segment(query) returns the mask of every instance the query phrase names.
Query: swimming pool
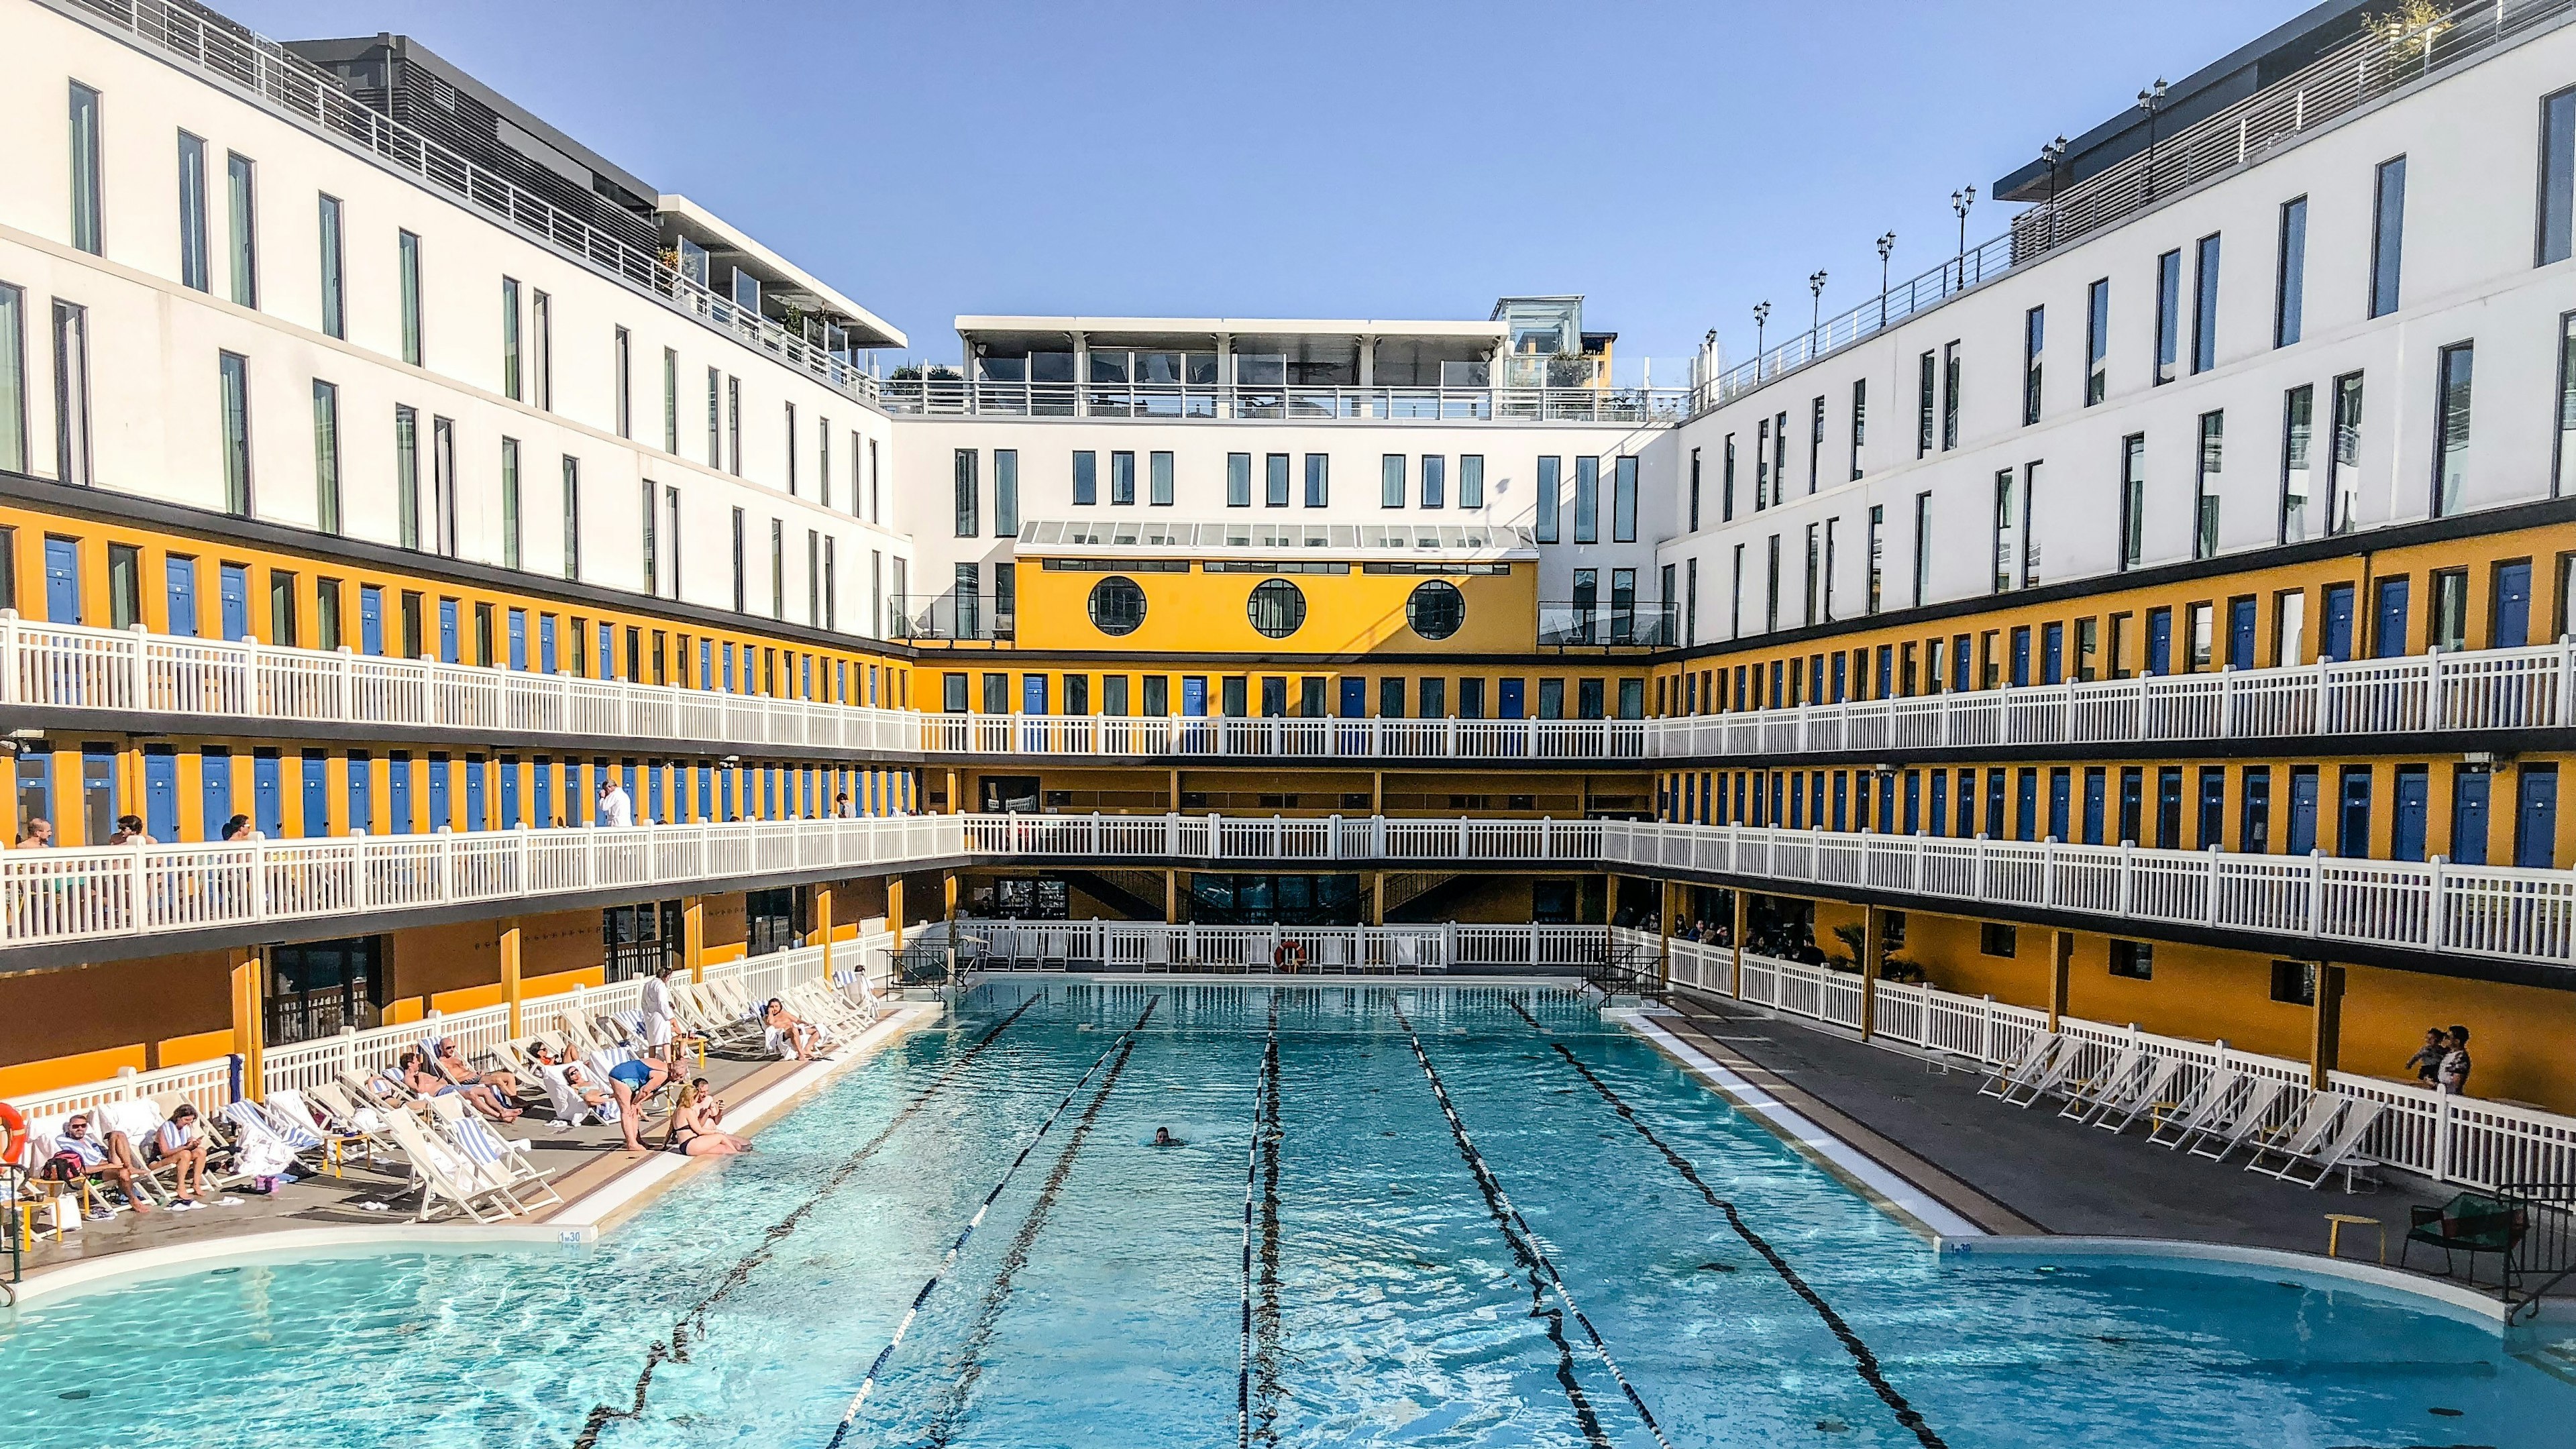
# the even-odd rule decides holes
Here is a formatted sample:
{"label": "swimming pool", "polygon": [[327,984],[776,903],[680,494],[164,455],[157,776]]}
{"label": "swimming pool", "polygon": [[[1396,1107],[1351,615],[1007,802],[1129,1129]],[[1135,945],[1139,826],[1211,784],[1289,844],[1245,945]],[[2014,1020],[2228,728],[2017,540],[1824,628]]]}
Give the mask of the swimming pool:
{"label": "swimming pool", "polygon": [[946,1026],[909,1037],[761,1134],[759,1153],[691,1178],[591,1249],[434,1253],[214,1268],[37,1304],[0,1324],[0,1443],[239,1446],[822,1446],[959,1232],[991,1195],[985,1219],[925,1300],[852,1421],[848,1445],[1233,1445],[1372,1441],[1467,1446],[1629,1446],[1676,1445],[2220,1446],[2565,1445],[2576,1392],[2543,1349],[2516,1355],[2492,1332],[2354,1290],[2102,1259],[1938,1261],[1928,1245],[1569,995],[1424,986],[1260,987],[1065,980],[987,985]]}

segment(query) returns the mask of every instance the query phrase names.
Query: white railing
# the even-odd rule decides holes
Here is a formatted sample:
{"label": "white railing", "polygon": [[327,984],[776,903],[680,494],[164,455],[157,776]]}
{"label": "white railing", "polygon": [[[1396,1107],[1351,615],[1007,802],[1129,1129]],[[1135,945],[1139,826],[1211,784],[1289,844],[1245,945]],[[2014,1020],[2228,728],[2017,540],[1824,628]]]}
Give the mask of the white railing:
{"label": "white railing", "polygon": [[145,846],[13,851],[0,856],[0,947],[153,934],[385,911],[537,898],[564,892],[652,886],[934,859],[962,853],[963,831],[959,818],[934,816],[739,822],[607,829],[551,829]]}
{"label": "white railing", "polygon": [[2576,640],[2549,645],[2315,664],[1962,692],[1648,720],[1644,756],[1655,759],[1785,755],[1936,748],[2131,743],[2564,727],[2576,722]]}
{"label": "white railing", "polygon": [[[2387,1110],[2363,1144],[2365,1153],[2383,1163],[2440,1181],[2478,1189],[2576,1178],[2576,1119],[2534,1108],[2433,1092],[2414,1084],[2338,1071],[2330,1075],[2333,1089],[2380,1104]],[[1953,993],[1927,985],[1882,981],[1876,984],[1870,1024],[1873,1036],[1995,1067],[2015,1058],[2032,1038],[2048,1030],[2046,1011]],[[2183,1071],[2169,1095],[2181,1100],[2219,1069],[2307,1088],[2309,1064],[2203,1042],[2061,1016],[2058,1029],[2084,1044],[2078,1071],[2091,1071],[2130,1046],[2179,1061]],[[1741,997],[1786,1015],[1857,1031],[1862,1028],[1861,981],[1858,974],[1745,953]],[[1731,948],[1676,939],[1671,942],[1666,974],[1673,983],[1715,996],[1736,996]],[[1621,931],[1622,939],[1651,955],[1657,939],[1648,933]],[[2296,1114],[2299,1099],[2290,1096],[2276,1110],[2283,1120]]]}
{"label": "white railing", "polygon": [[1149,383],[968,381],[955,376],[877,378],[877,400],[889,413],[936,416],[998,416],[1171,419],[1280,419],[1296,421],[1522,421],[1638,424],[1677,421],[1689,412],[1693,391],[1686,387],[1521,387],[1359,386]]}
{"label": "white railing", "polygon": [[1604,821],[1498,820],[1463,816],[1443,819],[1371,817],[1230,817],[1218,815],[1093,815],[1000,814],[963,816],[968,851],[1005,857],[1098,859],[1207,858],[1252,862],[1419,861],[1449,864],[1492,862],[1598,862]]}
{"label": "white railing", "polygon": [[1604,865],[1688,870],[1818,885],[1856,892],[1883,891],[2138,921],[2561,965],[2576,964],[2576,872],[2340,858],[2255,855],[2031,842],[1635,822],[1601,822]]}
{"label": "white railing", "polygon": [[753,310],[743,308],[677,270],[660,255],[609,232],[441,146],[356,99],[335,76],[256,34],[170,0],[69,0],[79,14],[140,38],[165,57],[229,86],[325,135],[419,178],[503,224],[542,241],[857,400],[875,402],[875,379],[846,360]]}
{"label": "white railing", "polygon": [[919,748],[926,754],[1152,756],[1268,760],[1403,759],[1638,760],[1644,758],[1651,720],[1130,717],[967,713],[919,715]]}
{"label": "white railing", "polygon": [[111,1078],[11,1098],[9,1102],[31,1122],[64,1116],[74,1111],[93,1111],[118,1101],[146,1101],[165,1096],[184,1097],[207,1113],[219,1111],[233,1100],[235,1058],[226,1056],[147,1071],[124,1068]]}
{"label": "white railing", "polygon": [[[987,970],[1202,970],[1267,973],[1288,962],[1294,947],[1296,971],[1315,974],[1415,975],[1432,972],[1481,972],[1507,969],[1578,970],[1603,958],[1608,937],[1601,926],[1428,924],[1374,927],[1200,925],[1107,921],[1021,921],[961,918],[957,926],[976,967]],[[941,939],[941,928],[933,926],[925,939]]]}

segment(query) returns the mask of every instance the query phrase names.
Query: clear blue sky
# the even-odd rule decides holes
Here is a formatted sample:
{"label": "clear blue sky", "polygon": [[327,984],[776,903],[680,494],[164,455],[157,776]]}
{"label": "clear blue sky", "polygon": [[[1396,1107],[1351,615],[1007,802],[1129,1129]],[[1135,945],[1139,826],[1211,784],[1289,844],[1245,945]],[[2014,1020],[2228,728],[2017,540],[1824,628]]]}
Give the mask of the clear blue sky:
{"label": "clear blue sky", "polygon": [[[1827,314],[1876,294],[1875,236],[1893,227],[1900,279],[1955,250],[1954,187],[1986,189],[2055,134],[2075,135],[2109,117],[2159,74],[2175,80],[2305,8],[2301,0],[1933,0],[1822,0],[1766,5],[1304,4],[1289,5],[609,4],[588,0],[216,0],[232,17],[278,39],[404,31],[651,184],[695,198],[903,328],[919,354],[953,360],[957,312],[1482,318],[1497,294],[1583,292],[1588,327],[1619,331],[1621,357],[1685,358],[1712,325],[1735,360],[1752,344],[1751,303],[1774,301],[1775,332],[1805,324],[1807,273],[1828,269]],[[2000,232],[2012,206],[1979,201],[1969,240]]]}

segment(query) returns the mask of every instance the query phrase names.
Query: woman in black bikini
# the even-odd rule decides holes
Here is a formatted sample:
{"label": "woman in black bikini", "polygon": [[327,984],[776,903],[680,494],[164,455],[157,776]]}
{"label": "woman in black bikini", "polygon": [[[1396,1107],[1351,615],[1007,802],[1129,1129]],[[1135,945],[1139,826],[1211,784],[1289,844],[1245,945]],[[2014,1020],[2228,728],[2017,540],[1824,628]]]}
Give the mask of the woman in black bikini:
{"label": "woman in black bikini", "polygon": [[693,1083],[683,1088],[669,1118],[663,1149],[676,1155],[695,1157],[734,1155],[752,1151],[750,1140],[722,1131],[709,1119],[710,1103]]}

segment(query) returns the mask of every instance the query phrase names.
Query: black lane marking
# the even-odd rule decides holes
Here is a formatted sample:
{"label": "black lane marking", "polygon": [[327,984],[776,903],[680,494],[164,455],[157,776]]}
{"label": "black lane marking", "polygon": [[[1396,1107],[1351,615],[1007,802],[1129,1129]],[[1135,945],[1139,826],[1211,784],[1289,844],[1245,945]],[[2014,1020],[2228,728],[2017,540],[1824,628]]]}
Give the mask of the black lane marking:
{"label": "black lane marking", "polygon": [[767,1230],[759,1244],[722,1277],[715,1288],[676,1319],[668,1338],[651,1344],[636,1384],[630,1407],[621,1410],[603,1402],[594,1407],[573,1444],[575,1449],[592,1449],[609,1421],[639,1419],[644,1412],[654,1374],[663,1362],[686,1362],[711,1310],[738,1290],[817,1207],[885,1145],[895,1132],[927,1106],[931,1098],[1042,998],[1033,996],[989,1029],[835,1170],[803,1202]]}
{"label": "black lane marking", "polygon": [[984,1366],[982,1352],[992,1338],[1019,1271],[1024,1268],[1094,1123],[1131,1057],[1135,1043],[1132,1036],[1126,1039],[1096,1094],[1085,1109],[1035,1199],[1032,1208],[1004,1254],[998,1274],[984,1298],[976,1322],[966,1338],[954,1380],[923,1442],[937,1449],[947,1449]]}
{"label": "black lane marking", "polygon": [[1253,1319],[1251,1404],[1256,1411],[1246,1423],[1252,1440],[1265,1445],[1278,1444],[1276,1425],[1281,1395],[1279,1364],[1281,1349],[1281,1231],[1278,1189],[1282,1135],[1282,1095],[1277,1028],[1278,998],[1274,991],[1269,1003],[1269,1034],[1264,1065],[1267,1093],[1261,1137],[1262,1156],[1258,1301]]}
{"label": "black lane marking", "polygon": [[1518,998],[1506,998],[1508,1004],[1531,1028],[1544,1034],[1548,1034],[1547,1030],[1524,1006]]}
{"label": "black lane marking", "polygon": [[1533,1315],[1547,1317],[1550,1336],[1560,1347],[1558,1376],[1590,1444],[1601,1449],[1611,1444],[1573,1375],[1572,1347],[1562,1332],[1562,1314],[1543,1309],[1544,1293],[1551,1287],[1587,1337],[1594,1350],[1658,1445],[1671,1449],[1652,1413],[1610,1356],[1601,1335],[1571,1299],[1561,1277],[1475,1147],[1399,1000],[1392,1002],[1394,1014],[1407,1033],[1411,1048],[1433,1091],[1455,1141],[1505,1239],[1528,1270],[1533,1293]]}
{"label": "black lane marking", "polygon": [[959,1258],[985,1216],[1070,1104],[1114,1053],[1129,1045],[1160,1003],[1159,992],[1150,998],[1137,1020],[1097,1056],[1052,1109],[990,1189],[908,1305],[888,1341],[879,1350],[827,1442],[827,1449],[841,1449],[865,1402],[921,1310]]}
{"label": "black lane marking", "polygon": [[1553,1042],[1549,1044],[1575,1070],[1696,1189],[1708,1204],[1723,1213],[1732,1229],[1815,1311],[1851,1356],[1857,1372],[1907,1429],[1928,1449],[1949,1449],[1944,1440],[1885,1376],[1872,1350],[1836,1311],[1791,1266],[1779,1252],[1746,1222],[1733,1202],[1718,1196],[1687,1159],[1652,1130],[1621,1097],[1561,1043]]}

